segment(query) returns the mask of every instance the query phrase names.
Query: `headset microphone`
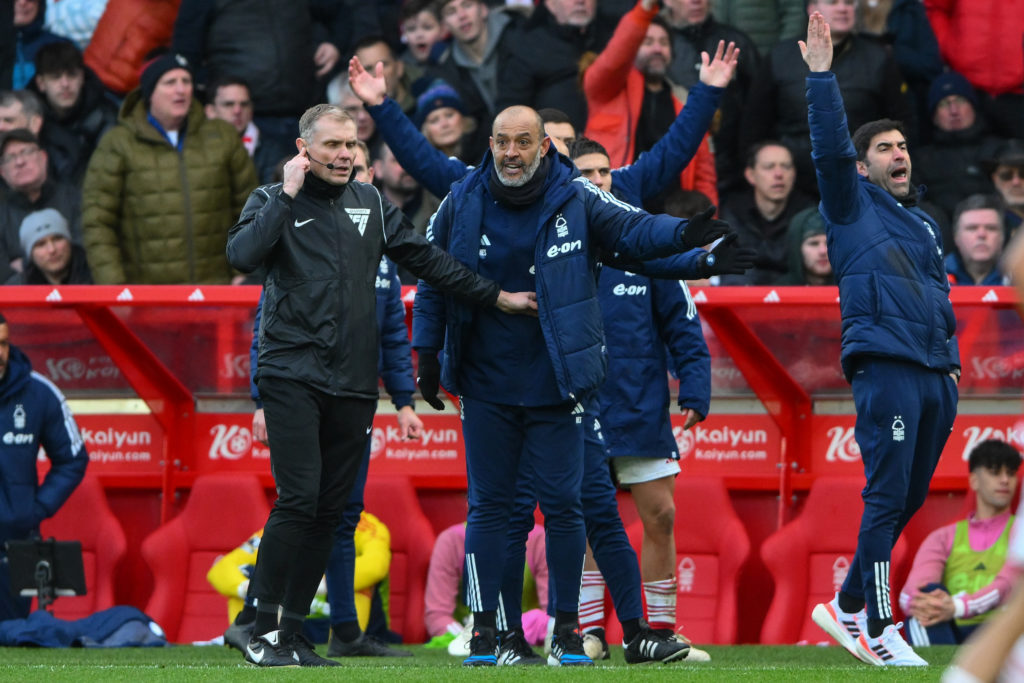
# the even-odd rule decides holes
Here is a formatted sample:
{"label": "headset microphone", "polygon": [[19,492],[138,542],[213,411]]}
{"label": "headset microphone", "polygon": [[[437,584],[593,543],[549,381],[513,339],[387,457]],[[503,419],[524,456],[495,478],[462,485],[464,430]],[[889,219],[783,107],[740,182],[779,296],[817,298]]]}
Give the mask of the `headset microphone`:
{"label": "headset microphone", "polygon": [[314,158],[309,154],[307,148],[307,157],[312,161],[326,167],[329,170],[334,170],[336,166],[331,163],[324,163]]}

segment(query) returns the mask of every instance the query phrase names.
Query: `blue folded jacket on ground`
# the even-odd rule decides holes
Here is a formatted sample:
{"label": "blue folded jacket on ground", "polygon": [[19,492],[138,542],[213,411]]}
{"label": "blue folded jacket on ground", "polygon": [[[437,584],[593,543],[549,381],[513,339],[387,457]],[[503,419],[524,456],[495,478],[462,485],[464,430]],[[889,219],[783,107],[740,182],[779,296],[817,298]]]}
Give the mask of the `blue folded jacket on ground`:
{"label": "blue folded jacket on ground", "polygon": [[132,606],[115,606],[78,620],[66,620],[60,619],[45,611],[37,610],[24,619],[11,619],[0,622],[0,646],[75,647],[104,648],[123,647],[151,647],[164,646],[168,644],[161,627],[143,612]]}

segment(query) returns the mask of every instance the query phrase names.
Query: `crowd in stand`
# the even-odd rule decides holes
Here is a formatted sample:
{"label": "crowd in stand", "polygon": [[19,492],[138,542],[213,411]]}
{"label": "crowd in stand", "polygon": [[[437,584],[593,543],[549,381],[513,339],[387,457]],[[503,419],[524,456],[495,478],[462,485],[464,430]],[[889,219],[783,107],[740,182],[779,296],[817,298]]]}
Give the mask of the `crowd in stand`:
{"label": "crowd in stand", "polygon": [[[348,81],[346,66],[353,55],[370,69],[382,63],[388,95],[434,147],[471,165],[480,162],[496,112],[516,103],[559,114],[570,138],[585,136],[604,145],[613,168],[629,165],[665,135],[696,83],[702,50],[712,54],[719,40],[740,48],[739,64],[703,144],[680,178],[681,190],[703,193],[757,255],[754,269],[714,284],[832,284],[822,241],[804,95],[805,67],[797,45],[810,11],[822,11],[837,44],[834,66],[852,127],[883,116],[905,122],[913,156],[914,184],[928,188],[919,200],[941,226],[950,279],[956,284],[1004,284],[998,265],[1005,243],[1024,218],[1024,11],[1019,2],[948,0],[669,0],[635,3],[630,0],[384,0],[250,0],[222,6],[209,0],[15,0],[12,15],[0,18],[0,281],[12,284],[242,283],[223,256],[227,233],[255,185],[279,179],[282,162],[295,154],[298,118],[308,106],[326,100],[344,107],[357,119],[360,139],[370,144],[378,188],[422,230],[441,200],[402,167]],[[669,192],[647,199],[645,209],[665,212]]]}

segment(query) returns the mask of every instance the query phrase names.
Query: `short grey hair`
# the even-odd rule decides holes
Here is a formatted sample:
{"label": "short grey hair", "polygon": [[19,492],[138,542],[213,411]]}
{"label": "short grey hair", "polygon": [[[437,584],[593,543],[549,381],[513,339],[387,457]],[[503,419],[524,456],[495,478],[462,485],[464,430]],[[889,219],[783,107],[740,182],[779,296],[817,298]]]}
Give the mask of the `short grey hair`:
{"label": "short grey hair", "polygon": [[310,141],[313,135],[314,128],[319,119],[324,117],[331,118],[343,123],[349,122],[356,126],[354,119],[341,107],[333,104],[318,104],[306,110],[300,119],[299,124],[299,135],[303,140]]}
{"label": "short grey hair", "polygon": [[28,118],[35,116],[43,117],[44,112],[42,102],[38,95],[31,91],[25,90],[8,90],[6,91],[0,91],[0,106],[8,107],[16,102],[20,105],[25,116]]}

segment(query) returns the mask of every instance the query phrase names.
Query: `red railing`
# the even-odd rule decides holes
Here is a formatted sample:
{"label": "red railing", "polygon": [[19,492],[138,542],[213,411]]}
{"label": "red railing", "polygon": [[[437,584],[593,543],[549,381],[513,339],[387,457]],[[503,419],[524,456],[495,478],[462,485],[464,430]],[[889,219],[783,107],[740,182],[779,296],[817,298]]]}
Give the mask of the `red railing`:
{"label": "red railing", "polygon": [[[78,407],[100,406],[99,414],[77,410],[94,468],[109,485],[161,489],[161,520],[171,517],[174,491],[188,486],[197,474],[217,470],[257,471],[270,485],[267,449],[251,439],[248,394],[248,348],[259,287],[194,286],[95,286],[87,287],[8,287],[0,289],[0,306],[11,323],[12,342],[28,352],[36,370],[51,378]],[[713,413],[693,430],[675,429],[685,471],[723,476],[729,488],[779,492],[779,525],[794,490],[805,490],[819,474],[860,474],[859,454],[853,436],[853,400],[839,367],[839,313],[836,288],[722,288],[695,289],[713,361]],[[963,457],[978,442],[993,435],[1024,447],[1024,427],[1018,421],[1024,364],[1024,327],[1014,308],[1017,302],[1011,288],[960,287],[953,290],[963,365],[960,412],[932,488],[963,489]],[[451,410],[439,414],[420,404],[426,427],[425,441],[411,445],[398,439],[394,421],[384,401],[375,426],[371,472],[409,475],[419,487],[464,488],[464,452],[457,415]],[[134,397],[142,400],[145,411],[124,407]]]}

